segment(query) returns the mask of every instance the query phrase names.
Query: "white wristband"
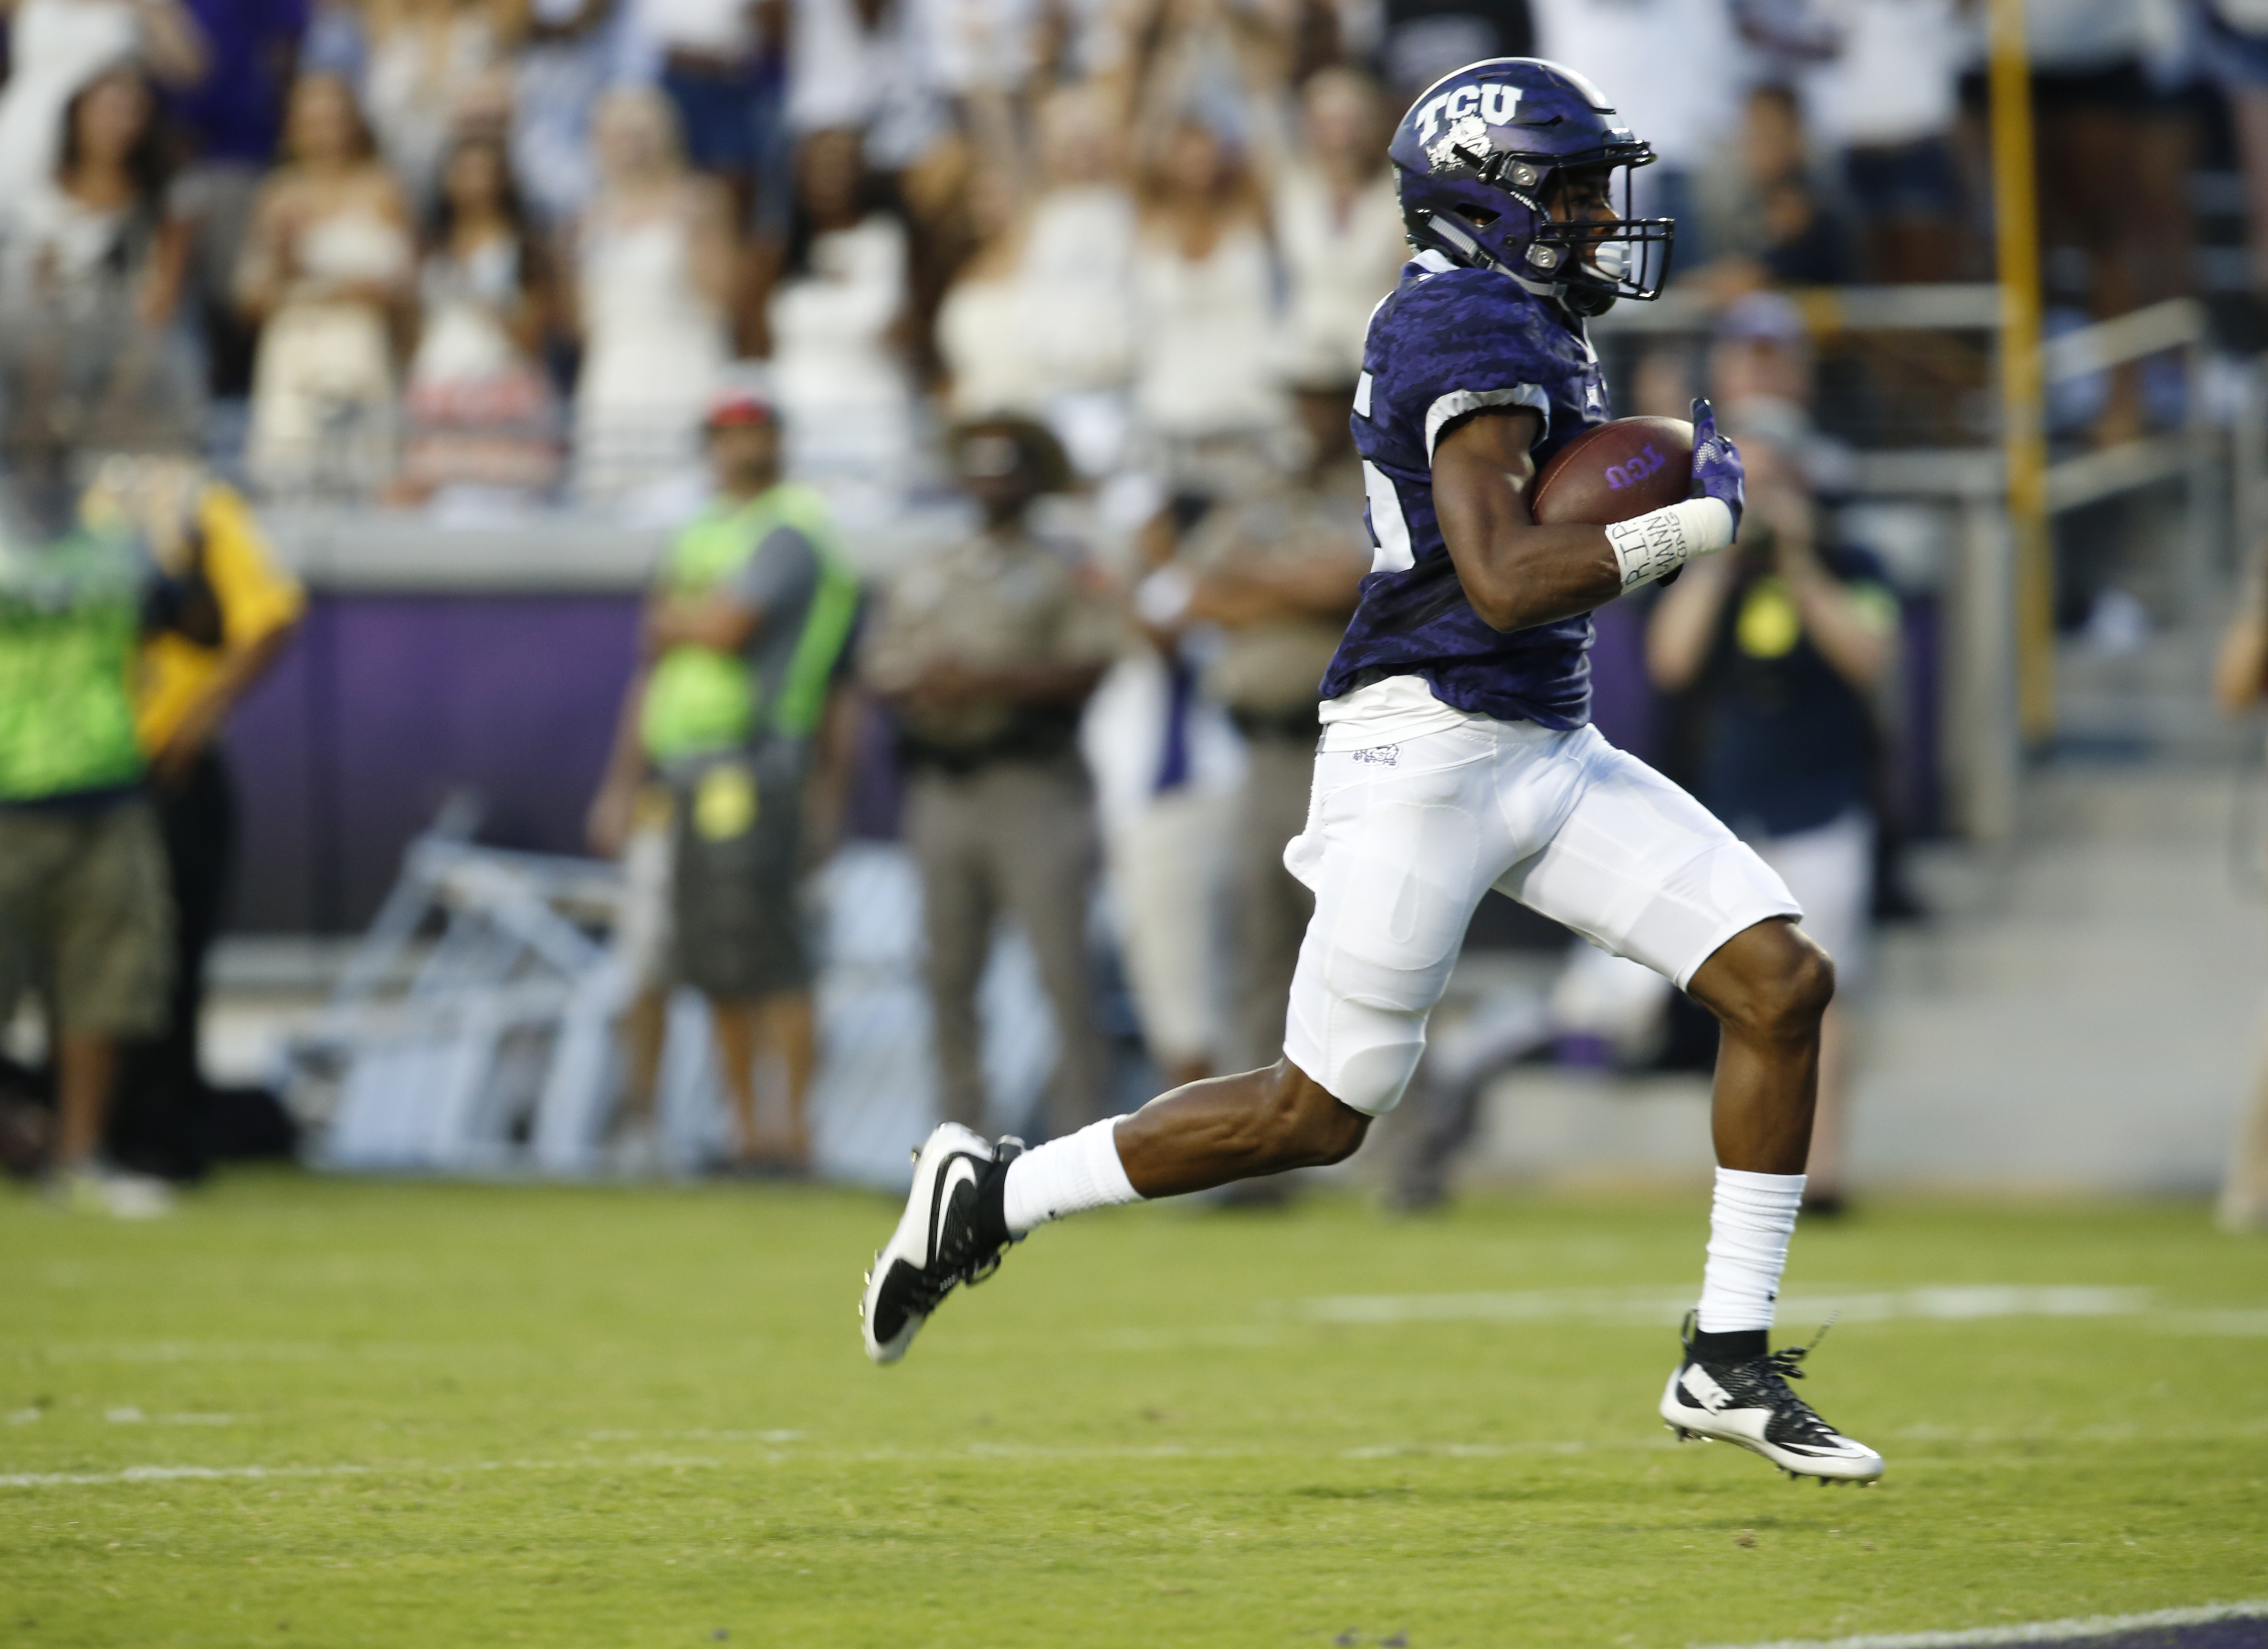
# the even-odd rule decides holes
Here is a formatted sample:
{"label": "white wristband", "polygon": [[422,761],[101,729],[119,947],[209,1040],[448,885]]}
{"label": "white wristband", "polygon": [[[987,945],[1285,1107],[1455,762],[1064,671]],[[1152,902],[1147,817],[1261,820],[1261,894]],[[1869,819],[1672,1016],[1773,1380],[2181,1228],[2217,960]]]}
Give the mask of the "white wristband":
{"label": "white wristband", "polygon": [[1720,499],[1706,497],[1682,501],[1604,528],[1621,568],[1623,588],[1625,592],[1668,574],[1691,557],[1728,548],[1734,541],[1734,525],[1730,508]]}

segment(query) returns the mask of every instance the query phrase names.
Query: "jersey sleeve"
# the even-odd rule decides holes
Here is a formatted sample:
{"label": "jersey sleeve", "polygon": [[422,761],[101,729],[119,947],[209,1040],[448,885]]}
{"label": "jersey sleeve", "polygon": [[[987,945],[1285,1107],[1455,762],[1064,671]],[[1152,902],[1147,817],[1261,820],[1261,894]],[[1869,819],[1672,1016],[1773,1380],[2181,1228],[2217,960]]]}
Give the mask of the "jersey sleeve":
{"label": "jersey sleeve", "polygon": [[1476,412],[1522,407],[1535,411],[1542,421],[1539,441],[1550,431],[1550,401],[1545,384],[1558,371],[1538,333],[1544,322],[1535,300],[1507,276],[1489,271],[1460,269],[1436,276],[1410,295],[1393,319],[1386,361],[1385,386],[1393,401],[1397,434],[1430,464],[1440,438],[1455,422]]}

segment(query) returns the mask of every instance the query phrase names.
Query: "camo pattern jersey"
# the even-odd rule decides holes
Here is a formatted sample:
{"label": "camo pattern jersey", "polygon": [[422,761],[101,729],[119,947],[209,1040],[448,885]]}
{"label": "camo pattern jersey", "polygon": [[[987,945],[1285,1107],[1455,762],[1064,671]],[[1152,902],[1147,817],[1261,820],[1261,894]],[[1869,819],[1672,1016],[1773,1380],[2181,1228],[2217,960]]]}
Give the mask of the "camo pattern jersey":
{"label": "camo pattern jersey", "polygon": [[1587,614],[1506,634],[1491,629],[1469,607],[1444,546],[1433,507],[1431,467],[1436,441],[1458,417],[1491,408],[1525,407],[1543,414],[1545,427],[1534,449],[1538,468],[1576,435],[1609,418],[1603,373],[1578,324],[1502,273],[1456,267],[1431,251],[1405,266],[1400,283],[1372,315],[1351,426],[1364,469],[1374,563],[1361,585],[1360,603],[1320,688],[1326,700],[1389,674],[1418,674],[1442,702],[1460,709],[1565,731],[1589,721],[1591,622]]}

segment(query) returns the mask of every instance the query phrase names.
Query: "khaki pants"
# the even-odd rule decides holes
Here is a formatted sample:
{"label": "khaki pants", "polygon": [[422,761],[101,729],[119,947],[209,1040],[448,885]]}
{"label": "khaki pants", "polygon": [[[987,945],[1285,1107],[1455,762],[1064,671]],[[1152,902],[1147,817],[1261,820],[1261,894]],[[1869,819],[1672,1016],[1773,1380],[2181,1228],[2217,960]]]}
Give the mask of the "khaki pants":
{"label": "khaki pants", "polygon": [[1072,762],[1001,762],[961,777],[928,769],[915,775],[909,790],[905,838],[923,879],[928,977],[944,1117],[976,1128],[983,1123],[984,1093],[976,997],[998,917],[1019,921],[1029,939],[1056,1019],[1061,1052],[1048,1100],[1047,1123],[1060,1137],[1100,1116],[1107,1056],[1099,1034],[1086,946],[1087,914],[1098,846],[1086,776]]}
{"label": "khaki pants", "polygon": [[37,984],[48,997],[49,1023],[64,1030],[124,1039],[159,1034],[165,1029],[172,981],[174,911],[163,847],[150,802],[138,795],[86,813],[0,808],[0,1018],[13,1009],[16,994],[26,983]]}
{"label": "khaki pants", "polygon": [[1247,777],[1237,813],[1231,872],[1233,1022],[1227,1053],[1230,1070],[1252,1070],[1273,1064],[1283,1053],[1288,1000],[1301,943],[1314,908],[1314,897],[1284,866],[1285,846],[1305,828],[1313,777],[1314,740],[1257,735],[1249,740]]}
{"label": "khaki pants", "polygon": [[1123,959],[1151,1058],[1167,1071],[1219,1060],[1233,999],[1222,975],[1223,906],[1227,864],[1234,836],[1237,795],[1184,789],[1153,798],[1139,815],[1122,825],[1109,843],[1110,874]]}

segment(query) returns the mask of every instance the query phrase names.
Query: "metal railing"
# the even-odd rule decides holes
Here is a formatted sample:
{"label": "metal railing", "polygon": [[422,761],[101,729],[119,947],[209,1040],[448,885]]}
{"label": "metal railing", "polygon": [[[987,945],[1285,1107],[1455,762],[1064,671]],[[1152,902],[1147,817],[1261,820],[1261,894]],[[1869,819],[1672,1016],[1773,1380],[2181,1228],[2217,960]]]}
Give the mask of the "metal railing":
{"label": "metal railing", "polygon": [[[1945,712],[1940,752],[1957,828],[1975,840],[2003,840],[2014,828],[2022,742],[2016,718],[2014,551],[2006,506],[2008,473],[2000,448],[1984,445],[1864,449],[1852,453],[1843,487],[1859,499],[1931,503],[1956,515],[1946,577]],[[2233,444],[2222,441],[2204,394],[2208,322],[2204,305],[2183,298],[2077,328],[2043,343],[2043,374],[2049,386],[2065,385],[2168,352],[2181,352],[2186,379],[2183,428],[2066,457],[2045,472],[2048,510],[2058,514],[2173,480],[2185,482],[2187,519],[2169,583],[2186,616],[2203,613],[2215,586],[2232,491],[2237,530],[2249,545],[2268,535],[2268,367],[2253,375]],[[1988,335],[1997,351],[2002,320],[2000,288],[1991,283],[1817,289],[1792,294],[1815,340],[1860,333],[1974,333]],[[1600,336],[1653,339],[1707,334],[1715,313],[1698,294],[1674,291],[1653,306],[1624,306],[1602,320]]]}

